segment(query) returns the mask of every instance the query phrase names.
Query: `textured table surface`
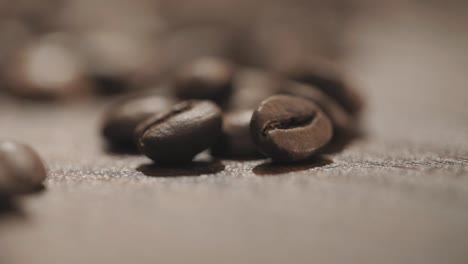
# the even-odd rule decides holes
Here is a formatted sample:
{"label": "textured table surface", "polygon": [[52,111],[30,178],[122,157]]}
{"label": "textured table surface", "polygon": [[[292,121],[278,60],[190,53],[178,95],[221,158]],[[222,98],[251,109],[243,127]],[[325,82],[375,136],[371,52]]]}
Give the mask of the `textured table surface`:
{"label": "textured table surface", "polygon": [[264,161],[240,162],[232,161],[198,162],[193,169],[165,170],[152,167],[145,157],[108,155],[104,152],[98,133],[99,118],[105,105],[94,103],[84,105],[52,106],[26,105],[0,99],[0,137],[25,141],[37,149],[49,165],[50,173],[44,192],[22,199],[17,210],[0,213],[0,263],[270,263],[468,263],[468,109],[466,102],[468,98],[468,38],[465,11],[460,9],[448,13],[428,7],[423,9],[389,9],[382,13],[374,13],[366,20],[360,20],[350,27],[350,53],[345,62],[346,67],[364,89],[368,103],[364,125],[368,135],[339,154],[329,156],[316,163],[284,167],[272,166]]}

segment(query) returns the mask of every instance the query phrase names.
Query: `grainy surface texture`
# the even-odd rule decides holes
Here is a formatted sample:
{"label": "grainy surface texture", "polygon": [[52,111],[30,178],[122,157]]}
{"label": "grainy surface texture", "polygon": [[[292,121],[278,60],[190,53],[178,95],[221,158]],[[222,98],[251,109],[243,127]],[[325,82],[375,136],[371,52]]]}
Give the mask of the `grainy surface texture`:
{"label": "grainy surface texture", "polygon": [[147,158],[135,156],[112,156],[104,152],[98,130],[103,104],[72,105],[68,107],[27,105],[1,100],[0,105],[0,138],[21,140],[34,146],[49,165],[50,172],[45,191],[23,199],[18,209],[0,213],[0,264],[45,263],[237,263],[406,263],[413,264],[468,263],[468,108],[466,104],[468,93],[466,70],[468,66],[466,9],[456,8],[450,12],[424,4],[421,8],[386,8],[385,12],[370,11],[371,15],[350,26],[350,55],[345,62],[346,67],[365,90],[368,104],[364,125],[367,131],[367,137],[354,143],[342,152],[317,163],[286,167],[273,167],[262,161],[247,162],[223,161],[211,163],[199,162],[192,169],[168,170],[150,166]]}

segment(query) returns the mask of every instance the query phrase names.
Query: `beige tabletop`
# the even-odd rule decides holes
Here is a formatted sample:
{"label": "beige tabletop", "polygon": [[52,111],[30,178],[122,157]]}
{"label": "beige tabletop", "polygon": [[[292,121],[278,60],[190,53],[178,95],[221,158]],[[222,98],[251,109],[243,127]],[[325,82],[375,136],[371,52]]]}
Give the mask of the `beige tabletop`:
{"label": "beige tabletop", "polygon": [[193,169],[165,170],[149,166],[150,162],[145,157],[109,155],[104,152],[98,133],[99,118],[105,105],[97,103],[76,104],[65,107],[56,105],[28,105],[0,99],[0,138],[16,139],[29,143],[38,150],[48,164],[50,172],[45,191],[18,201],[18,208],[0,213],[0,264],[89,263],[308,263],[425,263],[468,263],[468,27],[465,8],[441,8],[425,5],[420,8],[400,8],[366,9],[367,19],[358,19],[349,26],[349,54],[343,63],[363,89],[368,103],[364,120],[367,136],[355,142],[341,153],[329,156],[317,163],[282,167],[272,166],[264,161],[239,162],[235,161],[199,162]]}

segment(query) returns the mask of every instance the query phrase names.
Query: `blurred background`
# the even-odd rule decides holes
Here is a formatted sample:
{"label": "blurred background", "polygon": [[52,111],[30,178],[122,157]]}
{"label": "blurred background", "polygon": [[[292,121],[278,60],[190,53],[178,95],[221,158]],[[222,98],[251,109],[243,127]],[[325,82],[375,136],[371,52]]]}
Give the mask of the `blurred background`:
{"label": "blurred background", "polygon": [[208,55],[225,57],[242,64],[274,69],[279,69],[300,63],[318,55],[327,59],[337,60],[346,53],[344,38],[347,26],[354,13],[354,3],[345,0],[313,1],[294,0],[290,1],[275,0],[269,1],[221,1],[199,0],[195,1],[119,0],[26,0],[14,1],[2,0],[0,6],[0,67],[3,79],[2,88],[14,94],[30,97],[65,97],[92,90],[118,92],[135,89],[145,89],[159,82],[170,72],[181,64],[199,57]]}

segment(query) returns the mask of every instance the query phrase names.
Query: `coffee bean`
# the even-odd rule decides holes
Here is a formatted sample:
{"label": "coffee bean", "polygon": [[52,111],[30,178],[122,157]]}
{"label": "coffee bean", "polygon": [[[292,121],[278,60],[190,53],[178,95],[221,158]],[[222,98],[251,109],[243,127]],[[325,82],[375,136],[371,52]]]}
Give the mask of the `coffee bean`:
{"label": "coffee bean", "polygon": [[44,180],[46,179],[47,175],[46,169],[38,154],[31,148],[23,144],[10,141],[2,141],[0,144],[0,194],[7,195],[12,195],[30,192],[40,187]]}
{"label": "coffee bean", "polygon": [[254,112],[251,123],[251,131],[253,139],[259,150],[269,157],[276,161],[285,162],[301,161],[310,158],[329,142],[333,135],[333,128],[330,120],[315,103],[303,98],[285,95],[275,95],[263,101],[257,110]]}
{"label": "coffee bean", "polygon": [[316,87],[339,103],[348,112],[353,115],[357,114],[363,109],[363,101],[360,95],[353,88],[349,83],[349,81],[345,78],[343,73],[336,69],[334,65],[322,61],[318,61],[315,63],[308,63],[308,64],[292,66],[291,68],[283,70],[283,74],[287,77],[295,81],[304,83]]}
{"label": "coffee bean", "polygon": [[250,132],[250,123],[253,112],[252,110],[244,110],[226,114],[223,118],[223,135],[221,140],[212,148],[212,154],[216,156],[220,156],[228,158],[239,158],[243,159],[248,158],[256,158],[261,156],[252,140]]}
{"label": "coffee bean", "polygon": [[226,61],[221,59],[207,57],[195,61],[185,66],[176,74],[174,87],[175,89],[176,96],[181,99],[196,99],[211,100],[220,104],[225,103],[232,91],[234,74],[235,70],[233,65]]}
{"label": "coffee bean", "polygon": [[355,127],[355,121],[353,117],[339,104],[332,98],[327,95],[319,89],[313,86],[292,81],[283,81],[280,91],[281,94],[287,94],[304,98],[311,100],[319,106],[331,120],[335,128],[335,132],[340,131],[352,131]]}
{"label": "coffee bean", "polygon": [[139,123],[152,116],[169,110],[174,105],[174,100],[168,98],[155,95],[147,95],[143,96],[126,98],[115,103],[110,107],[105,115],[102,128],[102,134],[111,146],[123,148],[135,149],[134,132]]}
{"label": "coffee bean", "polygon": [[221,134],[222,124],[222,114],[220,109],[214,104],[208,101],[199,101],[194,100],[182,102],[176,105],[168,112],[150,118],[138,126],[136,133],[138,145],[142,153],[149,157],[155,162],[162,165],[167,164],[171,165],[189,162],[199,153],[211,147],[218,141]]}
{"label": "coffee bean", "polygon": [[72,47],[67,43],[68,39],[58,35],[50,34],[32,43],[20,50],[13,56],[6,73],[7,85],[8,90],[11,94],[25,98],[40,99],[56,99],[69,98],[76,99],[78,95],[86,94],[91,84],[86,74],[86,66],[82,59]]}

